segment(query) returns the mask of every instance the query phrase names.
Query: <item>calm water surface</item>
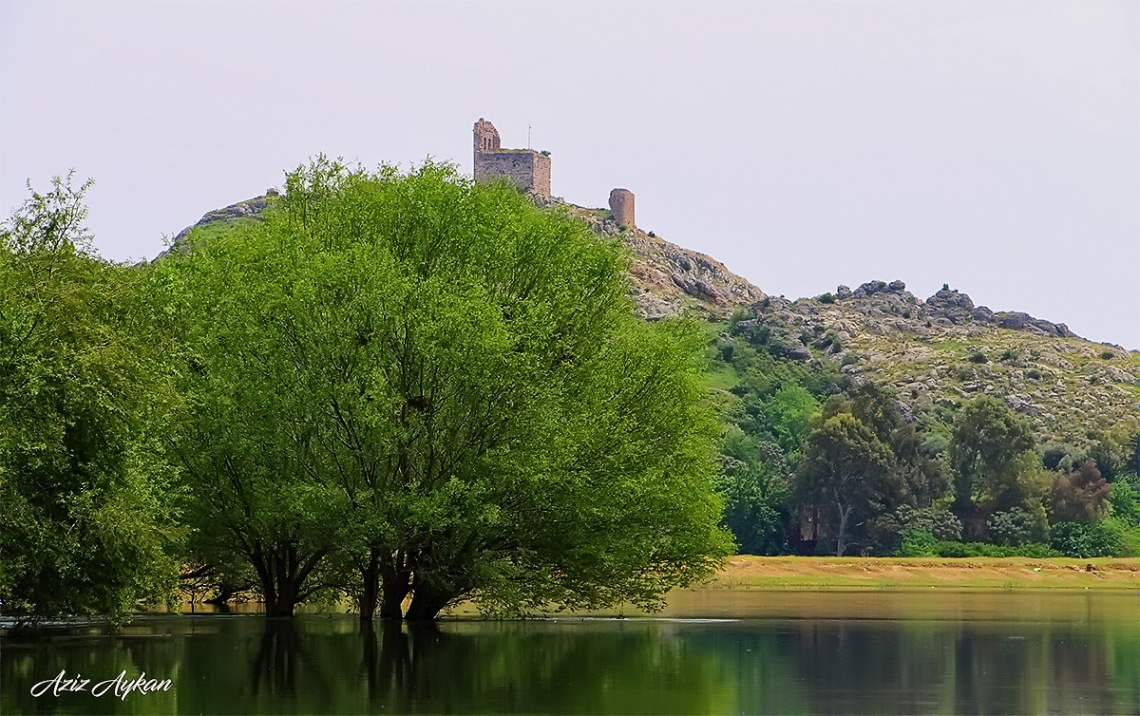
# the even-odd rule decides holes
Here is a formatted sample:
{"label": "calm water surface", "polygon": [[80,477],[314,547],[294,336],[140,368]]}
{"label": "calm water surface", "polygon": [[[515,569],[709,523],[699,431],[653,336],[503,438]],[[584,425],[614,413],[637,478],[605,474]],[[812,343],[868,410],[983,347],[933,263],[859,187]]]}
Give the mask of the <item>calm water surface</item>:
{"label": "calm water surface", "polygon": [[[1134,593],[914,592],[707,591],[674,594],[663,618],[562,618],[516,622],[479,622],[459,617],[419,628],[361,625],[350,615],[307,615],[289,622],[248,615],[144,616],[113,637],[96,628],[59,628],[34,639],[4,637],[0,644],[0,713],[242,714],[403,713],[558,713],[699,714],[744,713],[1140,713],[1140,596]],[[128,681],[141,675],[172,682],[169,691],[92,696],[93,687],[124,672]],[[85,691],[31,696],[32,687],[60,673],[89,680]]]}

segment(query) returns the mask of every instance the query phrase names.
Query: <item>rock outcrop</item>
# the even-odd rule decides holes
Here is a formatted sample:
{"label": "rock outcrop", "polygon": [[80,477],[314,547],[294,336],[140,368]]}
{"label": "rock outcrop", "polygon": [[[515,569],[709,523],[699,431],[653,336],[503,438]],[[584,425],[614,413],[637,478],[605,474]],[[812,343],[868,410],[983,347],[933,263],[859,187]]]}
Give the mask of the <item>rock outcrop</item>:
{"label": "rock outcrop", "polygon": [[735,309],[744,308],[765,297],[765,293],[744,279],[732,273],[720,262],[704,254],[684,248],[632,226],[624,226],[603,210],[591,210],[561,202],[562,208],[587,222],[595,232],[608,237],[618,238],[630,249],[633,259],[630,271],[633,287],[632,294],[641,316],[651,320],[672,316],[686,310],[693,310],[712,318],[727,318]]}

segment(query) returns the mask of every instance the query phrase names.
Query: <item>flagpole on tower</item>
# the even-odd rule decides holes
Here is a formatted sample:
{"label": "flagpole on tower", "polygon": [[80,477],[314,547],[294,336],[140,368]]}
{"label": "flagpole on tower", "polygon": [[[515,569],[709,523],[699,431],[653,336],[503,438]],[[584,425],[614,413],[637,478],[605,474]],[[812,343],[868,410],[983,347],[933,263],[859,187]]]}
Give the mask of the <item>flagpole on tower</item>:
{"label": "flagpole on tower", "polygon": [[531,126],[532,125],[528,124],[528,147],[526,148],[530,149],[531,147]]}

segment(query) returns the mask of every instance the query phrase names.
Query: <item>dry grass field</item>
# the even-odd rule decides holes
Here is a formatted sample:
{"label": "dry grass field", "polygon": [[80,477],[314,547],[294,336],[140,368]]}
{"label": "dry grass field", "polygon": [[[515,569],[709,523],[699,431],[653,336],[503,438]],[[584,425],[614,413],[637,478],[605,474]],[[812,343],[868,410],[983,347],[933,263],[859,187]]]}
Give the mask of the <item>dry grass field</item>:
{"label": "dry grass field", "polygon": [[708,586],[714,588],[819,588],[854,589],[950,587],[964,589],[1095,589],[1140,590],[1140,558],[1048,559],[1018,558],[903,558],[767,557],[737,555],[730,558]]}

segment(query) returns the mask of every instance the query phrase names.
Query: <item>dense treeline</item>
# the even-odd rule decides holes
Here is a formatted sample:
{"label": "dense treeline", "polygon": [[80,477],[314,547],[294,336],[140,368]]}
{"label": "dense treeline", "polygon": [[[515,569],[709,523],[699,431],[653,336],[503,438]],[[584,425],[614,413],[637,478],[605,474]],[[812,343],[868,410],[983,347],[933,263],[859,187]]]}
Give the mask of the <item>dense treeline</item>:
{"label": "dense treeline", "polygon": [[509,186],[474,186],[448,167],[429,163],[411,173],[354,171],[322,159],[288,176],[287,191],[262,217],[177,247],[154,265],[128,267],[99,260],[82,228],[82,191],[63,181],[27,202],[3,228],[0,257],[0,610],[13,615],[104,613],[122,618],[141,603],[169,598],[178,576],[218,600],[243,591],[260,595],[270,615],[289,615],[305,600],[352,596],[363,617],[429,619],[454,602],[474,597],[488,611],[658,603],[664,591],[707,575],[732,546],[713,487],[719,429],[701,385],[701,332],[685,320],[649,325],[636,319],[626,296],[623,251],[568,218],[541,212]]}
{"label": "dense treeline", "polygon": [[788,350],[761,330],[738,331],[739,315],[709,350],[709,359],[719,376],[730,370],[738,377],[724,402],[726,433],[722,448],[721,491],[726,500],[724,523],[734,532],[741,552],[760,554],[878,554],[964,556],[1027,554],[1085,557],[1140,554],[1140,417],[1108,430],[1090,433],[1086,445],[1038,441],[1027,422],[997,398],[984,394],[943,413],[946,419],[919,424],[905,418],[904,407],[888,389],[869,383],[855,383],[829,360],[795,361],[785,359]]}

